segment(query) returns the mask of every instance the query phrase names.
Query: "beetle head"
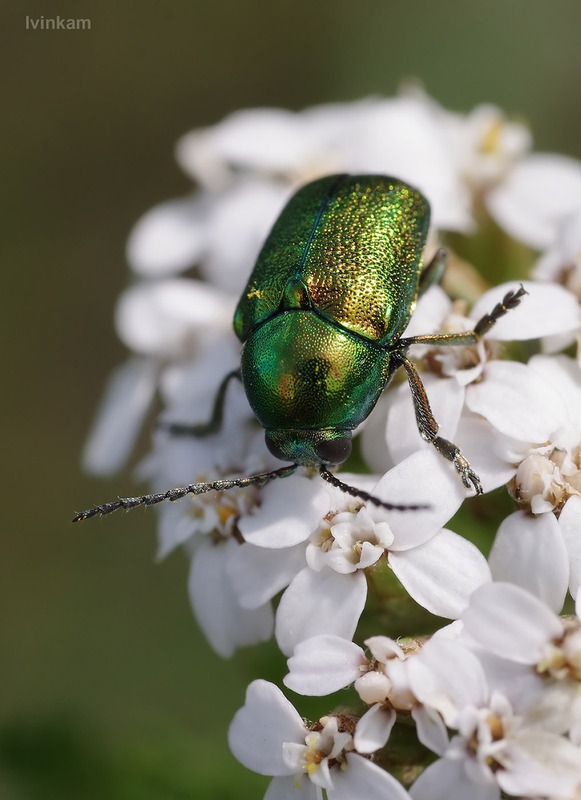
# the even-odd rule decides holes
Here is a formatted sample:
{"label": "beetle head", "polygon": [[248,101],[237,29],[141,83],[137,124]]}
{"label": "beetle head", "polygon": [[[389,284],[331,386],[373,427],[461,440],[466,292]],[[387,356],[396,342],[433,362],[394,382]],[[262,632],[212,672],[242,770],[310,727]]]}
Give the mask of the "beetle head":
{"label": "beetle head", "polygon": [[328,429],[318,430],[284,429],[282,430],[267,430],[265,434],[266,444],[270,452],[276,457],[284,461],[288,461],[307,466],[317,466],[321,464],[337,465],[343,463],[349,456],[351,452],[351,430]]}

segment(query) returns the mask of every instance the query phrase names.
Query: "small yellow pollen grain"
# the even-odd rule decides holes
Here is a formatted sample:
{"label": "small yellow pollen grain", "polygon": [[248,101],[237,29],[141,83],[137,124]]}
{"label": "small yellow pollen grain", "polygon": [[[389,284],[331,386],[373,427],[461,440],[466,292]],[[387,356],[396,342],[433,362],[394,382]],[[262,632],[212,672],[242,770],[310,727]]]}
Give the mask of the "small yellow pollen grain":
{"label": "small yellow pollen grain", "polygon": [[247,293],[247,299],[251,299],[255,297],[258,299],[262,299],[262,293],[260,289],[253,288],[250,292]]}

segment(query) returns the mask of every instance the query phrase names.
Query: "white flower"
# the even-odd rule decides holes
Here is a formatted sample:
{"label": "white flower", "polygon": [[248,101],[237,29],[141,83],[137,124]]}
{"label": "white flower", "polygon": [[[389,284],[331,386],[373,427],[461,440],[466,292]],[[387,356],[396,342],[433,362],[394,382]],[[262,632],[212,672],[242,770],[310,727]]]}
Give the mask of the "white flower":
{"label": "white flower", "polygon": [[238,175],[260,177],[291,186],[334,172],[368,172],[395,175],[422,190],[431,201],[436,227],[450,229],[466,229],[470,222],[470,198],[459,177],[436,104],[420,93],[388,99],[368,99],[352,103],[316,106],[297,113],[279,109],[252,109],[234,113],[215,126],[186,135],[178,145],[178,159],[184,169],[207,186],[223,188],[231,185]]}
{"label": "white flower", "polygon": [[[492,381],[474,386],[470,399],[471,409],[486,417],[496,430],[495,435],[482,443],[483,452],[492,447],[500,463],[496,478],[511,479],[506,469],[512,465],[511,492],[528,513],[516,512],[507,518],[500,527],[490,557],[490,564],[494,578],[519,584],[541,597],[557,612],[561,609],[568,588],[575,598],[581,585],[581,369],[573,360],[563,356],[534,356],[527,366],[516,364],[510,375],[503,363],[494,364]],[[478,455],[467,448],[469,456],[478,465]]]}
{"label": "white flower", "polygon": [[196,542],[195,551],[192,560],[188,585],[191,602],[197,621],[213,649],[222,657],[230,657],[236,648],[256,644],[271,638],[273,629],[273,614],[269,602],[252,609],[243,608],[239,603],[228,581],[227,568],[229,559],[235,558],[236,542],[232,539],[215,543],[210,537],[204,537]]}
{"label": "white flower", "polygon": [[441,109],[441,118],[448,137],[451,149],[460,173],[473,191],[478,192],[489,189],[503,180],[515,164],[526,155],[532,144],[532,137],[528,128],[521,123],[508,121],[502,109],[490,104],[481,104],[465,115],[445,111]]}
{"label": "white flower", "polygon": [[534,276],[537,280],[558,282],[568,289],[581,301],[581,204],[580,207],[570,214],[562,218],[558,226],[556,236],[537,261],[534,270]]}
{"label": "white flower", "polygon": [[537,794],[551,796],[572,792],[581,777],[577,750],[568,739],[551,730],[551,708],[527,707],[521,696],[515,700],[496,689],[487,676],[477,656],[459,642],[440,637],[427,643],[416,657],[410,660],[409,672],[412,689],[422,703],[440,712],[447,727],[457,732],[444,750],[440,752],[441,758],[426,769],[412,787],[410,793],[415,800],[461,800],[467,797],[498,800],[501,790],[511,795],[526,796]]}
{"label": "white flower", "polygon": [[512,236],[538,250],[543,250],[554,244],[559,234],[559,228],[565,218],[581,211],[581,163],[565,156],[546,154],[532,154],[518,162],[509,173],[506,179],[491,192],[488,198],[488,208],[499,224]]}
{"label": "white flower", "polygon": [[[459,508],[464,492],[452,467],[433,451],[414,454],[385,475],[371,490],[376,497],[400,504],[425,504],[428,508],[411,511],[386,511],[367,504],[361,507],[337,490],[318,528],[312,534],[306,550],[307,565],[293,578],[282,597],[277,611],[275,632],[279,646],[285,654],[291,654],[297,643],[316,634],[330,633],[351,640],[368,595],[365,571],[384,556],[403,586],[415,600],[434,613],[451,618],[458,617],[475,587],[490,579],[490,573],[482,554],[469,542],[441,526]],[[242,531],[247,541],[258,542],[245,526]],[[261,536],[261,546],[279,546]],[[335,517],[339,520],[335,539]]]}
{"label": "white flower", "polygon": [[[506,483],[514,472],[492,447],[496,430],[517,439],[544,440],[536,439],[556,417],[553,389],[546,389],[524,364],[494,360],[497,341],[524,340],[574,330],[581,322],[581,312],[574,296],[560,286],[524,281],[523,285],[528,293],[517,307],[502,317],[477,345],[436,347],[414,346],[410,352],[413,359],[422,359],[427,371],[422,376],[433,412],[440,426],[440,435],[457,443],[481,479],[485,492]],[[368,462],[377,470],[388,468],[418,449],[433,446],[421,440],[415,421],[415,414],[407,384],[386,391],[375,412],[375,416],[363,430],[363,449]],[[419,302],[405,336],[438,331],[448,333],[471,330],[482,315],[490,312],[515,284],[504,284],[484,293],[467,317],[455,312],[453,304],[439,287],[433,287]],[[382,425],[384,429],[383,439],[378,442]],[[483,424],[482,417],[493,426]]]}
{"label": "white flower", "polygon": [[[506,583],[495,582],[482,587],[473,594],[462,618],[466,632],[483,648],[494,655],[515,663],[529,666],[543,680],[542,691],[549,699],[544,701],[545,706],[552,702],[554,709],[552,727],[561,732],[581,723],[581,621],[578,617],[562,620],[543,602],[520,587]],[[535,706],[539,708],[543,705],[538,699]]]}
{"label": "white flower", "polygon": [[354,735],[355,746],[360,753],[371,753],[385,746],[395,722],[397,711],[411,712],[417,726],[419,739],[424,743],[439,742],[439,748],[447,741],[446,733],[440,718],[422,707],[413,693],[409,683],[407,668],[407,659],[419,651],[419,644],[413,640],[399,644],[385,636],[375,636],[364,641],[370,652],[370,657],[356,644],[332,635],[320,635],[298,644],[293,655],[288,661],[289,673],[284,680],[285,685],[301,694],[314,695],[325,695],[354,683],[355,688],[361,700],[370,707],[357,723]]}
{"label": "white flower", "polygon": [[[163,395],[166,383],[176,379],[167,377],[173,363],[174,369],[186,371],[204,366],[204,379],[198,380],[196,394],[187,414],[173,421],[188,422],[193,412],[196,416],[194,422],[205,422],[210,413],[212,398],[224,375],[239,364],[238,347],[231,331],[231,321],[235,299],[199,281],[184,279],[172,279],[134,285],[123,293],[117,307],[116,319],[119,336],[136,355],[115,371],[108,385],[84,454],[84,465],[93,472],[105,474],[121,467],[130,454],[144,418],[149,410],[158,391]],[[252,416],[246,403],[246,416]]]}
{"label": "white flower", "polygon": [[236,758],[247,767],[261,774],[274,776],[265,796],[265,800],[286,800],[291,797],[301,800],[322,800],[322,789],[326,791],[329,800],[350,800],[362,796],[369,800],[404,800],[410,796],[395,778],[355,751],[352,734],[352,720],[338,716],[323,717],[315,725],[307,726],[298,713],[276,686],[258,679],[250,685],[247,691],[245,706],[237,712],[229,730],[229,745]]}
{"label": "white flower", "polygon": [[[552,281],[562,285],[581,301],[581,205],[577,210],[563,217],[558,227],[556,236],[537,261],[533,271],[533,276],[540,281]],[[581,328],[577,330],[543,337],[542,342],[543,352],[556,352],[570,345],[573,341],[577,340],[577,359],[581,364]]]}
{"label": "white flower", "polygon": [[[272,636],[274,618],[268,596],[249,607],[241,603],[230,579],[231,564],[237,565],[241,539],[238,525],[241,519],[259,505],[270,491],[278,487],[274,483],[261,489],[251,486],[220,493],[215,492],[184,498],[174,503],[164,503],[159,505],[159,558],[163,557],[179,545],[186,544],[191,556],[191,563],[188,587],[192,609],[200,626],[214,650],[224,657],[230,657],[236,648],[264,641]],[[169,437],[163,432],[158,432],[155,449],[141,467],[141,473],[152,481],[154,486],[181,485],[185,482],[205,482],[227,477],[243,476],[263,471],[275,461],[266,451],[262,434],[253,427],[237,424],[234,412],[227,420],[222,431],[208,439],[197,440]],[[304,485],[293,481],[295,501],[302,502]]]}

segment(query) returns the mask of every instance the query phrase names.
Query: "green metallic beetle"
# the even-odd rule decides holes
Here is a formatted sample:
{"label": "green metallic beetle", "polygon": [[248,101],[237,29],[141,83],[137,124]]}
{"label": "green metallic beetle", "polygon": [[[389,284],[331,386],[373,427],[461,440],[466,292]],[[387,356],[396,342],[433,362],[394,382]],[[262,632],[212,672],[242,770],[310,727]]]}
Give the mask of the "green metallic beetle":
{"label": "green metallic beetle", "polygon": [[483,492],[478,478],[456,445],[441,437],[418,372],[406,355],[411,344],[458,345],[475,344],[508,310],[517,306],[525,292],[522,288],[510,293],[469,332],[402,338],[420,295],[443,273],[446,254],[441,249],[423,270],[422,258],[429,227],[430,207],[420,192],[400,180],[380,175],[330,175],[305,185],[289,200],[268,236],[234,315],[234,331],[242,343],[241,368],[225,376],[216,398],[212,419],[205,425],[166,425],[170,433],[203,436],[219,430],[228,381],[241,378],[251,407],[265,429],[266,443],[272,454],[291,465],[250,477],[179,487],[166,492],[116,500],[77,514],[74,521],[124,508],[154,504],[167,499],[267,482],[290,474],[300,465],[318,468],[322,477],[342,490],[387,508],[418,508],[391,504],[341,482],[326,467],[343,463],[350,455],[352,431],[367,418],[395,371],[403,365],[410,385],[420,435],[453,463],[465,486]]}
{"label": "green metallic beetle", "polygon": [[280,459],[310,466],[341,463],[349,456],[351,433],[370,413],[398,363],[392,355],[415,307],[421,270],[421,260],[429,225],[429,206],[423,196],[403,182],[381,176],[338,175],[312,182],[297,192],[280,215],[264,245],[234,315],[234,331],[243,344],[241,359],[242,381],[252,409],[266,431],[266,442],[272,453]]}

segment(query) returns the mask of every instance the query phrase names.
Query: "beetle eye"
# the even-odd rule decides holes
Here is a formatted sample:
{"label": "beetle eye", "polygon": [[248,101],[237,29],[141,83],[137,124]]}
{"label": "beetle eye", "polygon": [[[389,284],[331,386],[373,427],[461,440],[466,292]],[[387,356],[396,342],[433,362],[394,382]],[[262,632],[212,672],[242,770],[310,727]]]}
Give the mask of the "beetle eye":
{"label": "beetle eye", "polygon": [[287,461],[292,460],[282,452],[281,448],[266,435],[265,440],[268,449],[272,455],[278,459],[283,461]]}
{"label": "beetle eye", "polygon": [[322,462],[337,465],[342,463],[348,458],[351,453],[352,447],[351,439],[346,437],[325,441],[319,442],[315,448],[317,454]]}

